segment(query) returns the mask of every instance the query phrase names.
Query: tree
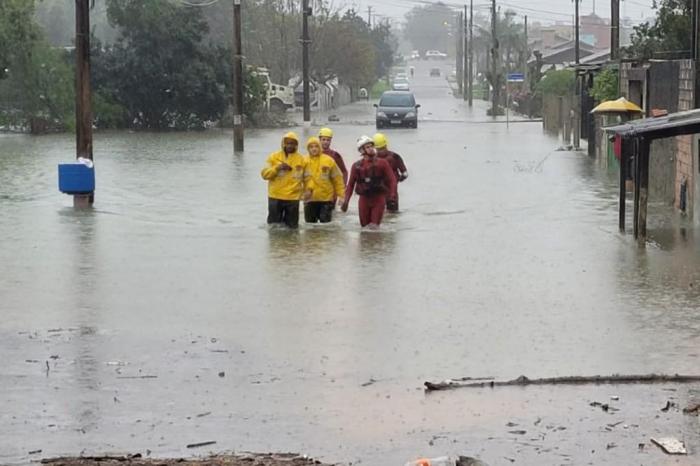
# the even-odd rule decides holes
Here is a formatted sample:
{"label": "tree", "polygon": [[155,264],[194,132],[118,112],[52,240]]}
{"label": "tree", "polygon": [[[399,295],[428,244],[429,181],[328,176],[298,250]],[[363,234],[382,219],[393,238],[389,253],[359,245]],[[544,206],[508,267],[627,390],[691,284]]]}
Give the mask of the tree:
{"label": "tree", "polygon": [[618,95],[618,74],[616,70],[608,68],[604,70],[595,76],[593,81],[593,85],[589,94],[599,103],[605,101],[617,99]]}
{"label": "tree", "polygon": [[[301,48],[299,44],[302,17],[300,9],[301,1],[289,2],[285,0],[243,0],[244,13],[242,17],[243,38],[243,52],[247,64],[269,68],[273,82],[286,84],[292,75],[301,70]],[[211,27],[207,37],[217,45],[232,44],[232,28],[231,24],[232,10],[231,1],[221,1],[203,9],[206,22]],[[314,15],[324,16],[327,8],[324,1]]]}
{"label": "tree", "polygon": [[349,10],[341,17],[336,14],[318,22],[314,32],[312,51],[312,74],[314,79],[320,82],[336,77],[342,82],[352,87],[369,87],[377,78],[378,61],[376,48],[368,24],[353,10]]}
{"label": "tree", "polygon": [[203,39],[208,31],[208,27],[199,8],[186,7],[164,0],[108,0],[108,16],[111,24],[119,29],[120,35],[118,41],[101,55],[101,60],[94,60],[94,67],[102,78],[97,81],[98,89],[106,98],[123,104],[133,127],[145,129],[203,129],[208,121],[216,121],[221,117],[226,106],[223,86],[217,81],[215,65],[217,54],[214,48],[203,45]]}
{"label": "tree", "polygon": [[655,21],[651,22],[646,22],[634,28],[631,45],[626,51],[627,55],[634,58],[643,58],[647,59],[662,54],[666,57],[670,56],[685,57],[689,56],[692,25],[692,0],[654,0],[654,7],[657,11]]}
{"label": "tree", "polygon": [[406,14],[406,20],[404,32],[405,36],[410,42],[414,48],[424,53],[426,50],[435,49],[446,51],[453,42],[450,36],[450,29],[454,23],[455,19],[454,14],[448,6],[441,2],[436,2],[438,3],[415,7]]}
{"label": "tree", "polygon": [[[71,46],[75,39],[75,1],[40,0],[36,4],[36,10],[35,19],[42,28],[47,41],[54,46],[60,47]],[[105,43],[113,43],[116,39],[116,30],[109,25],[105,6],[107,0],[93,0],[90,12],[90,22],[93,35]]]}
{"label": "tree", "polygon": [[374,46],[376,54],[376,69],[375,73],[377,78],[388,76],[389,72],[395,61],[395,53],[398,47],[397,41],[392,32],[389,22],[382,22],[371,30],[371,36]]}
{"label": "tree", "polygon": [[39,29],[33,19],[35,5],[33,0],[2,0],[0,4],[0,79],[6,78],[11,66],[16,65],[29,56],[32,48],[41,35]]}
{"label": "tree", "polygon": [[[261,112],[264,108],[266,96],[266,90],[264,86],[264,82],[256,75],[251,67],[244,67],[243,104],[244,114],[251,123],[257,123]],[[233,63],[231,49],[226,47],[217,47],[216,51],[217,55],[216,64],[216,78],[218,83],[223,83],[225,90],[224,92],[227,103],[231,101],[233,91],[232,84],[232,71]]]}
{"label": "tree", "polygon": [[537,94],[542,95],[564,96],[573,95],[575,84],[575,73],[571,70],[553,70],[547,72],[537,86],[536,89]]}
{"label": "tree", "polygon": [[43,132],[50,129],[67,129],[73,126],[74,79],[67,53],[62,49],[54,49],[45,41],[38,26],[34,20],[34,2],[30,0],[7,0],[0,3],[0,103],[0,122],[24,128],[30,127],[33,132]]}

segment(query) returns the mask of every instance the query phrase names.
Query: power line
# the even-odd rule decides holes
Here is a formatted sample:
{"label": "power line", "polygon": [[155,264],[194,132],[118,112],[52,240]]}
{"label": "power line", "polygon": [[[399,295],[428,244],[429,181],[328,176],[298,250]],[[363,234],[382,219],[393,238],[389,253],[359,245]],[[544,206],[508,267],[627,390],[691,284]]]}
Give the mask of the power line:
{"label": "power line", "polygon": [[178,0],[181,4],[192,7],[206,7],[211,6],[219,2],[221,0],[203,0],[202,3],[192,3],[191,1],[185,0]]}

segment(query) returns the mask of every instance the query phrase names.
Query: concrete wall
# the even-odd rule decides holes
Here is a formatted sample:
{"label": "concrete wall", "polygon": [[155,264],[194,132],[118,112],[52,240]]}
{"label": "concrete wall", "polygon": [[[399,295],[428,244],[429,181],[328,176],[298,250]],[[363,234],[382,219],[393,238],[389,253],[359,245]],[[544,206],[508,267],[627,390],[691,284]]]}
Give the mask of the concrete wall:
{"label": "concrete wall", "polygon": [[563,97],[548,95],[543,97],[543,122],[544,130],[551,134],[562,134],[563,142],[567,145],[571,143],[572,123],[573,96],[569,97]]}

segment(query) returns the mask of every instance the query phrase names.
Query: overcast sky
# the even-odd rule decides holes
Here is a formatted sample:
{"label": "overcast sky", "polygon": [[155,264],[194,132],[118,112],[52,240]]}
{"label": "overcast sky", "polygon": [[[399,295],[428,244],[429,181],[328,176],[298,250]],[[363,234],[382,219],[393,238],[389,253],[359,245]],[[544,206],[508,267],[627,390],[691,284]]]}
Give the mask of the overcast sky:
{"label": "overcast sky", "polygon": [[[548,22],[561,21],[572,22],[574,6],[573,0],[497,0],[497,4],[504,8],[512,9],[523,15],[527,14],[531,22]],[[348,5],[353,5],[366,16],[368,6],[372,6],[373,10],[378,13],[398,20],[402,19],[406,12],[415,6],[438,2],[434,0],[343,0]],[[644,19],[653,16],[652,0],[621,0],[621,13],[623,17],[628,17],[635,22],[640,22]],[[581,14],[587,14],[593,11],[594,7],[597,14],[604,17],[610,17],[610,0],[581,0]],[[488,11],[490,0],[474,0],[475,8],[484,11]],[[443,0],[446,4],[458,6],[464,4],[464,0]],[[336,4],[344,2],[336,0]]]}

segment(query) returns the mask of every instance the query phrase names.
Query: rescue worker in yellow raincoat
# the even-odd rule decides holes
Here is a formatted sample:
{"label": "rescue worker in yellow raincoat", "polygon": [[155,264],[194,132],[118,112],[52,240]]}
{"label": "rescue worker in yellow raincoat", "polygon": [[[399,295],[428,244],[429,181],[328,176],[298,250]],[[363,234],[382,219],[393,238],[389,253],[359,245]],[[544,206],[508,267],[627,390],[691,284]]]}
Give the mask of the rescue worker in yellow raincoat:
{"label": "rescue worker in yellow raincoat", "polygon": [[297,228],[299,220],[299,203],[304,193],[307,174],[306,166],[307,162],[304,156],[298,152],[299,138],[295,133],[289,132],[283,137],[281,150],[270,154],[261,173],[262,178],[268,181],[268,224],[284,224],[290,228]]}
{"label": "rescue worker in yellow raincoat", "polygon": [[306,223],[327,223],[331,221],[336,199],[344,199],[345,193],[345,188],[343,175],[332,157],[323,153],[321,142],[317,137],[310,137],[307,143],[307,149],[309,154],[306,158],[308,180],[306,186],[304,211]]}

